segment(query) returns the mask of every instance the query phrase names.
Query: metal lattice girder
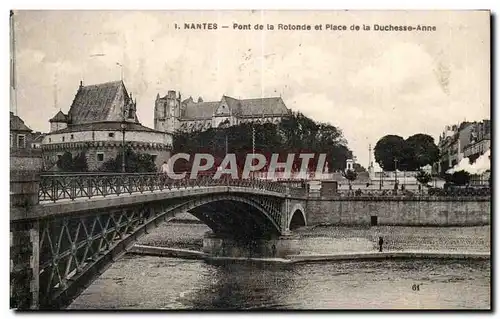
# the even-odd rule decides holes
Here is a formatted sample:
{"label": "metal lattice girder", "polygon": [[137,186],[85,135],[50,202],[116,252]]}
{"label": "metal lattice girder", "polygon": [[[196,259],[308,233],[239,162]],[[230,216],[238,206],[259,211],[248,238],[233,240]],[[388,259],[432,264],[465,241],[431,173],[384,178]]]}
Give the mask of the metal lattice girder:
{"label": "metal lattice girder", "polygon": [[74,277],[88,271],[92,272],[92,265],[110,252],[116,245],[135,232],[139,226],[145,224],[159,215],[161,211],[156,204],[146,205],[141,205],[113,210],[109,212],[95,212],[80,216],[67,216],[55,219],[41,220],[40,253],[40,303],[42,307],[50,307],[59,294],[67,290]]}

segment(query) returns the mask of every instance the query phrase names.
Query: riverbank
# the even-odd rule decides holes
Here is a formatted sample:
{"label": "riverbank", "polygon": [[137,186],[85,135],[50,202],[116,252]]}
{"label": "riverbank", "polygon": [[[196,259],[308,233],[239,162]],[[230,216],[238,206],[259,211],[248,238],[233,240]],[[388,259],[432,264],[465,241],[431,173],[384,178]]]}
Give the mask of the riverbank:
{"label": "riverbank", "polygon": [[451,251],[464,252],[468,251],[481,252],[490,252],[490,226],[456,227],[418,227],[396,226],[354,227],[346,227],[327,225],[319,226],[305,227],[294,232],[302,238],[329,239],[363,238],[372,241],[376,250],[379,237],[383,237],[384,243],[384,250],[391,251],[413,251],[417,250],[436,251]]}
{"label": "riverbank", "polygon": [[398,259],[448,259],[471,260],[486,260],[490,259],[490,253],[482,252],[466,252],[444,251],[408,251],[360,252],[344,252],[331,254],[315,255],[290,255],[283,258],[275,258],[265,257],[261,258],[233,257],[219,257],[211,256],[199,251],[171,248],[140,245],[136,245],[128,252],[138,255],[172,257],[186,259],[195,259],[204,260],[208,262],[222,263],[231,262],[250,262],[279,263],[286,264],[291,263],[316,262],[356,260],[375,260]]}
{"label": "riverbank", "polygon": [[[294,234],[303,239],[301,255],[322,254],[332,254],[331,248],[336,239],[351,239],[372,242],[372,250],[376,250],[379,236],[384,238],[384,251],[440,251],[463,252],[475,252],[490,253],[490,226],[460,227],[416,227],[392,226],[355,227],[323,225],[302,228],[294,231]],[[188,223],[177,223],[164,223],[149,234],[140,238],[137,244],[142,245],[183,249],[201,251],[203,247],[203,235],[210,230],[206,225],[192,222]]]}
{"label": "riverbank", "polygon": [[210,228],[204,224],[199,224],[194,222],[182,223],[178,221],[172,223],[170,222],[161,224],[149,234],[141,237],[136,244],[160,247],[168,247],[182,249],[201,250],[203,246],[203,237],[206,232],[210,231]]}

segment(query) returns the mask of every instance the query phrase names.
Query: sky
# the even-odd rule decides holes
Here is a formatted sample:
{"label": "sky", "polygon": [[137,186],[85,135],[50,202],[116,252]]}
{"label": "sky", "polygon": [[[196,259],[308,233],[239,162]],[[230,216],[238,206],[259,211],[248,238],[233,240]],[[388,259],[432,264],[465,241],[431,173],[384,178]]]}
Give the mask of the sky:
{"label": "sky", "polygon": [[[15,11],[15,28],[17,107],[11,106],[31,129],[44,132],[49,130],[49,119],[60,110],[67,113],[81,81],[88,85],[118,80],[122,77],[128,90],[137,99],[138,117],[143,125],[153,127],[154,102],[157,94],[164,96],[168,90],[180,91],[183,99],[192,96],[196,101],[200,95],[204,101],[215,101],[226,95],[237,98],[251,98],[281,96],[289,109],[301,112],[317,121],[329,123],[339,127],[361,165],[368,166],[368,148],[388,133],[406,137],[419,133],[429,134],[437,140],[446,125],[490,118],[490,38],[489,11],[202,11]],[[435,26],[437,31],[362,31],[362,25],[418,25]],[[183,23],[217,23],[217,30],[186,30]],[[277,30],[278,24],[311,25],[312,31]],[[360,31],[339,31],[325,30],[326,24],[360,26]],[[233,30],[233,24],[264,24],[264,30]],[[275,25],[275,30],[266,30],[267,24]],[[314,26],[322,24],[322,30],[314,30]]]}

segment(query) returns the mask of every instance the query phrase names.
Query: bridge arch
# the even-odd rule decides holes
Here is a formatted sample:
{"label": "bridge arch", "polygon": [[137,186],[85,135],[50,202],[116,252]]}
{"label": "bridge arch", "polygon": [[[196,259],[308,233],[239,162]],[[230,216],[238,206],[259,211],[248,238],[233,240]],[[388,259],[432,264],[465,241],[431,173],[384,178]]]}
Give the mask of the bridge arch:
{"label": "bridge arch", "polygon": [[307,226],[307,222],[304,208],[301,204],[297,204],[293,206],[293,207],[290,211],[290,216],[288,224],[288,228],[289,230],[293,230],[300,227]]}
{"label": "bridge arch", "polygon": [[240,196],[228,194],[220,194],[222,195],[211,196],[195,199],[187,203],[181,208],[190,213],[202,221],[216,233],[223,234],[230,237],[253,238],[263,238],[281,235],[281,228],[276,222],[272,215],[278,212],[272,212],[273,208],[269,206],[265,207],[261,204],[248,198]]}

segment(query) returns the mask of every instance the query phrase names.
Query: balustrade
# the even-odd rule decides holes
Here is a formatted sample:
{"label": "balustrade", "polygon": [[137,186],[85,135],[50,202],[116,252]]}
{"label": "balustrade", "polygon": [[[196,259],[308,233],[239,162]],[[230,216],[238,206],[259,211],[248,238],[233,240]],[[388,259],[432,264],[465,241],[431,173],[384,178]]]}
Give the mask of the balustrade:
{"label": "balustrade", "polygon": [[41,175],[39,191],[39,201],[54,201],[65,199],[73,200],[77,198],[90,198],[98,196],[103,196],[138,193],[206,187],[223,186],[230,186],[243,187],[284,193],[286,190],[284,185],[270,181],[254,179],[234,179],[227,177],[216,179],[212,175],[206,174],[198,174],[194,179],[187,173],[183,178],[177,179],[172,179],[167,174],[151,173],[82,173],[69,174],[47,174]]}

